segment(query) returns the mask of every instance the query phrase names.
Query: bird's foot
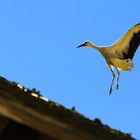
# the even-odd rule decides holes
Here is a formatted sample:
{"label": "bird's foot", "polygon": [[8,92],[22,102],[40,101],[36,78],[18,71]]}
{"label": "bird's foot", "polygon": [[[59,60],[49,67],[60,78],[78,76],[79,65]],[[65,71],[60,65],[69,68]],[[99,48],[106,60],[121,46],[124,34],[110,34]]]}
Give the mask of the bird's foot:
{"label": "bird's foot", "polygon": [[116,87],[117,91],[119,89],[119,85],[117,83]]}
{"label": "bird's foot", "polygon": [[112,92],[112,88],[110,88],[109,93],[110,96]]}

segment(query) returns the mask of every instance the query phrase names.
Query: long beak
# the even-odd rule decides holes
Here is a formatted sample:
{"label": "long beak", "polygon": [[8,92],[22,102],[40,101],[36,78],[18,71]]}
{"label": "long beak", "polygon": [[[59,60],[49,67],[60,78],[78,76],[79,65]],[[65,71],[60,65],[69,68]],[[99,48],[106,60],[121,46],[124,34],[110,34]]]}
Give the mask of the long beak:
{"label": "long beak", "polygon": [[77,47],[77,48],[84,47],[86,45],[82,44]]}

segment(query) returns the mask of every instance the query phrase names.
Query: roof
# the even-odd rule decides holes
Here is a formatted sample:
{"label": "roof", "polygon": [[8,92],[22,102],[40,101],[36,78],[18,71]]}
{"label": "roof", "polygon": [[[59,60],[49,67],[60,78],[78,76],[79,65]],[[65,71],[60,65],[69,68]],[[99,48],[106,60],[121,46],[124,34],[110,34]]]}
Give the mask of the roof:
{"label": "roof", "polygon": [[106,125],[102,124],[102,122],[98,119],[91,120],[82,115],[75,110],[75,107],[68,109],[61,105],[55,102],[51,101],[46,98],[45,98],[35,89],[28,89],[15,82],[11,82],[2,77],[0,77],[0,114],[13,120],[36,130],[44,134],[50,135],[50,136],[60,140],[78,140],[76,139],[85,140],[134,140],[131,135],[126,133],[126,134],[120,131],[113,129]]}

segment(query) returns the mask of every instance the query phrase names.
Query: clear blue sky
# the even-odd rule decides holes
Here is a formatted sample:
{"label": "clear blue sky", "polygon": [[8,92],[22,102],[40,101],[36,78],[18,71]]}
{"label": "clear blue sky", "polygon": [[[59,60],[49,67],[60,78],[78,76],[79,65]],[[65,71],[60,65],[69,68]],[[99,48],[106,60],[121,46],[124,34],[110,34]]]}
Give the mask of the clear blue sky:
{"label": "clear blue sky", "polygon": [[137,52],[134,59],[135,68],[130,72],[121,71],[120,86],[119,92],[115,90],[115,85],[112,96],[108,96],[109,87],[111,79],[111,72],[106,66],[102,57],[96,50],[89,48],[85,48],[77,49],[76,47],[84,41],[89,40],[98,45],[109,45],[121,37],[124,32],[133,25],[140,22],[140,0],[135,0],[131,1],[125,0],[119,0],[115,1],[109,0],[72,0],[68,1],[64,0],[7,0],[3,1],[0,1],[0,46],[1,50],[0,61],[0,75],[12,81],[16,81],[29,88],[35,87],[44,96],[69,108],[76,106],[77,111],[78,111],[91,119],[100,118],[103,123],[121,131],[131,133],[133,137],[140,139],[140,89],[140,60],[140,48]]}

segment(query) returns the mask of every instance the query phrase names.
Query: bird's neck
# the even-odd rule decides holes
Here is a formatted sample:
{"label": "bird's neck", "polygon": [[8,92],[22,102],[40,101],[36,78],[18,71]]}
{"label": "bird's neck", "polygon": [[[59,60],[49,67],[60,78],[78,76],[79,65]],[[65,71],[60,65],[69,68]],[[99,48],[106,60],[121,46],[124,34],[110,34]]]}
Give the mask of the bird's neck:
{"label": "bird's neck", "polygon": [[89,47],[94,48],[98,50],[99,50],[99,47],[98,47],[94,44],[90,42],[88,45]]}

